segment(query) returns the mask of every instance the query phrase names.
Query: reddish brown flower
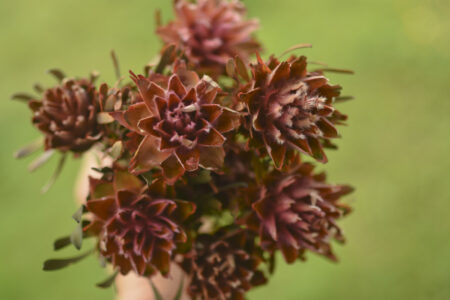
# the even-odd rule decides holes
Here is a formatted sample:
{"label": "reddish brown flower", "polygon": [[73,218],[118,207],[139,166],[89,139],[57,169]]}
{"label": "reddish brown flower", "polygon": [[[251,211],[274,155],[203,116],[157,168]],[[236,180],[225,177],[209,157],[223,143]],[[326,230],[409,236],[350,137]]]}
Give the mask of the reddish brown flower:
{"label": "reddish brown flower", "polygon": [[293,57],[287,61],[281,62],[272,57],[267,65],[259,57],[257,64],[251,67],[253,75],[253,80],[240,95],[241,99],[247,103],[251,119],[250,126],[253,130],[255,140],[264,145],[275,164],[276,168],[281,168],[287,154],[297,150],[312,156],[317,160],[323,162],[328,161],[323,150],[323,145],[330,145],[330,140],[339,136],[335,126],[346,120],[346,116],[334,109],[333,104],[334,98],[340,95],[340,86],[328,84],[328,79],[320,72],[308,72],[306,57]]}
{"label": "reddish brown flower", "polygon": [[125,172],[116,170],[111,180],[104,180],[90,179],[90,197],[86,204],[87,210],[93,214],[93,220],[84,230],[90,234],[97,235],[99,240],[98,246],[100,254],[113,264],[123,275],[132,270],[138,274],[147,276],[153,274],[158,270],[164,275],[168,274],[171,259],[177,243],[186,241],[186,236],[180,225],[182,221],[195,211],[195,206],[191,203],[178,200],[177,201],[153,196],[148,186],[135,176]]}
{"label": "reddish brown flower", "polygon": [[144,102],[132,105],[124,112],[112,114],[118,121],[131,130],[145,136],[131,162],[131,170],[135,173],[145,172],[155,167],[161,167],[166,180],[170,183],[174,182],[186,171],[195,171],[200,166],[207,169],[217,169],[222,166],[225,153],[223,147],[225,140],[223,134],[236,128],[239,124],[239,117],[237,113],[218,104],[217,95],[220,89],[208,81],[199,79],[195,72],[186,72],[172,75],[168,81],[167,86],[160,86],[146,77],[133,75],[133,80],[136,82]]}
{"label": "reddish brown flower", "polygon": [[175,12],[176,20],[156,30],[166,44],[177,44],[185,53],[190,62],[194,64],[196,68],[205,71],[211,75],[223,73],[224,67],[229,59],[239,55],[243,60],[248,60],[249,56],[260,49],[259,43],[254,40],[251,35],[259,26],[259,22],[255,20],[245,21],[246,10],[243,4],[236,0],[231,1],[217,0],[198,0],[196,4],[183,0],[175,2]]}
{"label": "reddish brown flower", "polygon": [[249,290],[254,286],[265,284],[267,280],[262,272],[257,269],[262,259],[253,253],[253,246],[244,231],[241,231],[224,237],[217,234],[213,236],[203,235],[198,238],[195,244],[195,249],[186,255],[181,264],[182,268],[187,272],[191,279],[188,288],[188,292],[191,297],[197,299],[206,299],[213,300],[218,299],[222,300],[229,299],[243,300],[245,292]]}
{"label": "reddish brown flower", "polygon": [[69,151],[79,153],[87,150],[101,138],[101,131],[96,119],[99,106],[97,93],[93,84],[89,80],[83,79],[78,80],[72,79],[65,79],[60,86],[48,89],[44,91],[42,99],[29,101],[29,105],[34,114],[32,121],[35,126],[45,134],[45,149],[57,149],[64,152]]}
{"label": "reddish brown flower", "polygon": [[339,202],[340,198],[353,191],[351,187],[344,185],[330,185],[325,182],[326,178],[324,173],[315,175],[313,172],[314,166],[308,163],[301,163],[297,160],[292,166],[292,170],[286,173],[274,171],[267,178],[265,184],[258,189],[256,200],[252,205],[254,212],[252,216],[248,218],[247,222],[251,229],[259,230],[262,248],[272,252],[277,249],[281,250],[287,262],[292,263],[306,250],[310,250],[319,254],[326,256],[331,259],[335,259],[330,247],[330,239],[334,238],[339,241],[344,241],[343,234],[335,222],[351,210],[347,206]]}

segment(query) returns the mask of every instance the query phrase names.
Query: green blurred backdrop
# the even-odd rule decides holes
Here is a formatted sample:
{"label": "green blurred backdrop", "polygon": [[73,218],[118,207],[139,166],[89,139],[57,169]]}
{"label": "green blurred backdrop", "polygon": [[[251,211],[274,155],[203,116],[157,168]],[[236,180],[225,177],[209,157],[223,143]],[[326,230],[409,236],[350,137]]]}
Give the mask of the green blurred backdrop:
{"label": "green blurred backdrop", "polygon": [[[281,262],[269,285],[249,293],[249,299],[450,299],[450,81],[450,2],[446,0],[319,0],[315,1],[283,0],[247,0],[249,14],[260,18],[262,25],[259,35],[269,51],[277,54],[297,43],[312,43],[314,48],[301,51],[312,59],[327,62],[335,67],[350,68],[356,70],[356,76],[333,75],[332,80],[344,85],[344,94],[353,94],[356,100],[339,105],[340,110],[350,115],[349,126],[341,129],[344,138],[339,141],[340,150],[330,154],[330,163],[326,166],[332,182],[352,183],[358,190],[347,199],[355,207],[355,212],[342,222],[348,241],[345,246],[335,245],[340,262],[335,264],[313,255],[308,255],[308,262],[287,266]],[[43,72],[50,67],[60,67],[70,75],[84,75],[94,68],[102,72],[102,80],[113,80],[113,72],[108,53],[113,47],[119,56],[123,71],[129,69],[138,70],[157,53],[160,44],[154,33],[153,11],[158,7],[162,8],[165,21],[172,15],[169,0],[80,0],[76,1],[40,0],[0,1],[0,132],[1,136],[0,161],[0,299],[113,299],[113,290],[98,290],[93,285],[107,276],[93,258],[57,273],[45,273],[40,269],[45,258],[74,254],[69,251],[59,254],[53,254],[51,244],[54,239],[72,230],[74,224],[70,217],[76,208],[73,199],[73,185],[80,162],[72,160],[55,186],[47,195],[38,192],[55,167],[56,160],[34,174],[29,174],[26,168],[30,160],[16,161],[12,158],[13,151],[40,135],[30,126],[30,113],[24,105],[9,100],[9,96],[16,91],[31,91],[31,85],[37,80],[49,84],[53,80]]]}

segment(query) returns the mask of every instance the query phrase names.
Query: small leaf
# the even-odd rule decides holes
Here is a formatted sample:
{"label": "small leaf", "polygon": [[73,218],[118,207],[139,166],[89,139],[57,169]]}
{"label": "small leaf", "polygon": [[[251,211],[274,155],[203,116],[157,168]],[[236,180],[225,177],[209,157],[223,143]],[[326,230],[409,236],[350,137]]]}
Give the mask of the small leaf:
{"label": "small leaf", "polygon": [[97,114],[97,123],[102,124],[108,124],[114,122],[114,118],[107,112],[101,112]]}
{"label": "small leaf", "polygon": [[345,69],[329,68],[324,68],[316,71],[329,72],[335,73],[348,74],[353,75],[354,73],[354,71]]}
{"label": "small leaf", "polygon": [[207,75],[203,75],[202,80],[206,82],[211,86],[214,88],[220,88],[219,84],[215,81],[209,76]]}
{"label": "small leaf", "polygon": [[203,184],[208,183],[212,181],[211,172],[207,170],[201,170],[198,174],[197,176],[192,176],[189,181],[193,184]]}
{"label": "small leaf", "polygon": [[35,97],[29,94],[23,93],[15,93],[17,94],[13,94],[11,97],[12,100],[17,100],[21,101],[28,102],[34,99],[35,99]]}
{"label": "small leaf", "polygon": [[51,70],[46,71],[50,74],[54,76],[57,80],[61,82],[66,76],[61,70],[57,69],[49,69]]}
{"label": "small leaf", "polygon": [[80,223],[82,218],[83,213],[87,212],[86,211],[86,209],[84,205],[82,205],[72,216],[73,219],[78,223]]}
{"label": "small leaf", "polygon": [[182,277],[176,294],[173,300],[180,300],[181,298],[184,285],[184,277]]}
{"label": "small leaf", "polygon": [[43,140],[41,137],[30,144],[20,149],[14,153],[14,157],[17,159],[23,158],[30,155],[35,152],[40,148],[41,148],[43,144]]}
{"label": "small leaf", "polygon": [[107,96],[109,89],[108,84],[104,83],[103,82],[100,86],[99,90],[100,94],[104,96],[105,97]]}
{"label": "small leaf", "polygon": [[44,88],[38,83],[35,83],[33,86],[34,90],[39,93],[43,93],[44,92]]}
{"label": "small leaf", "polygon": [[226,72],[229,77],[234,78],[235,78],[236,72],[236,68],[235,64],[234,59],[229,59],[226,65]]}
{"label": "small leaf", "polygon": [[113,144],[113,145],[109,150],[110,156],[115,160],[117,160],[122,154],[123,149],[123,145],[122,141],[118,141]]}
{"label": "small leaf", "polygon": [[155,297],[155,300],[164,300],[161,295],[160,293],[156,287],[150,279],[150,283]]}
{"label": "small leaf", "polygon": [[236,56],[235,60],[238,74],[245,80],[248,81],[250,81],[250,78],[246,67],[244,63],[240,57],[238,56]]}
{"label": "small leaf", "polygon": [[106,268],[107,264],[107,260],[106,259],[103,255],[99,255],[99,263],[102,268]]}
{"label": "small leaf", "polygon": [[195,204],[193,202],[177,199],[173,200],[176,202],[177,206],[176,210],[173,212],[173,216],[175,219],[183,221],[193,214],[196,210],[197,208]]}
{"label": "small leaf", "polygon": [[90,75],[90,81],[91,83],[95,83],[99,76],[100,76],[100,72],[95,70],[91,72]]}
{"label": "small leaf", "polygon": [[232,211],[222,211],[218,217],[214,220],[215,226],[217,228],[221,228],[225,227],[230,226],[235,223],[235,219],[231,212]]}
{"label": "small leaf", "polygon": [[312,64],[319,65],[323,66],[328,67],[328,64],[324,63],[325,62],[315,61],[309,61],[308,64]]}
{"label": "small leaf", "polygon": [[106,99],[104,106],[104,111],[106,112],[110,112],[114,111],[115,106],[118,101],[118,100],[115,94],[110,94]]}
{"label": "small leaf", "polygon": [[83,254],[75,257],[63,259],[50,259],[45,261],[43,266],[43,270],[46,271],[53,271],[57,270],[62,269],[70,265],[78,262],[85,258],[93,252],[93,250],[89,250],[91,251],[86,252]]}
{"label": "small leaf", "polygon": [[162,54],[158,65],[156,68],[155,72],[158,73],[162,73],[167,65],[171,63],[173,61],[176,49],[176,45],[172,44],[165,47],[167,48],[164,49]]}
{"label": "small leaf", "polygon": [[57,179],[59,176],[63,168],[65,162],[66,156],[67,155],[63,154],[53,175],[50,179],[48,183],[41,189],[41,193],[46,193],[51,187]]}
{"label": "small leaf", "polygon": [[222,203],[217,199],[210,196],[206,197],[201,199],[205,199],[205,201],[202,201],[201,206],[201,211],[206,215],[211,214],[215,214],[221,211],[222,209]]}
{"label": "small leaf", "polygon": [[121,76],[121,74],[118,60],[116,54],[114,50],[111,50],[111,56],[113,63],[115,73],[117,81],[118,80],[120,80]]}
{"label": "small leaf", "polygon": [[283,52],[280,56],[281,57],[291,52],[299,49],[308,48],[312,48],[312,45],[310,44],[305,43],[301,44],[298,44],[291,47]]}
{"label": "small leaf", "polygon": [[156,25],[156,29],[157,28],[162,26],[162,22],[161,11],[160,9],[156,9],[155,12],[155,16],[154,16]]}
{"label": "small leaf", "polygon": [[92,168],[91,169],[97,172],[103,174],[101,175],[112,174],[113,172],[113,170],[109,167],[97,168],[94,167]]}
{"label": "small leaf", "polygon": [[42,166],[54,155],[55,151],[52,149],[50,150],[48,150],[35,160],[28,166],[28,170],[31,172],[33,172]]}
{"label": "small leaf", "polygon": [[117,276],[119,272],[117,271],[105,280],[95,285],[98,287],[101,288],[108,288],[114,283],[115,279]]}
{"label": "small leaf", "polygon": [[71,240],[70,236],[67,236],[60,238],[54,241],[53,247],[54,245],[54,250],[57,251],[62,249],[66,247],[71,244]]}
{"label": "small leaf", "polygon": [[276,258],[274,254],[272,254],[274,253],[270,254],[269,261],[268,266],[269,264],[269,274],[273,274],[275,269],[276,263]]}
{"label": "small leaf", "polygon": [[82,246],[83,236],[83,232],[81,224],[78,224],[74,231],[72,233],[70,237],[70,240],[77,250],[80,250]]}
{"label": "small leaf", "polygon": [[335,103],[339,103],[351,100],[355,99],[354,98],[353,96],[343,96],[335,98]]}
{"label": "small leaf", "polygon": [[150,64],[145,65],[144,68],[144,76],[149,76],[151,69],[155,66],[153,65],[149,63]]}
{"label": "small leaf", "polygon": [[147,172],[146,172],[140,175],[145,181],[149,187],[152,183],[153,179],[153,172],[151,171]]}
{"label": "small leaf", "polygon": [[189,104],[191,105],[186,106],[181,109],[183,113],[189,113],[194,112],[198,110],[198,105],[194,104]]}
{"label": "small leaf", "polygon": [[236,183],[229,184],[219,188],[218,191],[218,193],[226,191],[231,189],[238,188],[247,188],[248,186],[248,184],[244,182],[234,182]]}

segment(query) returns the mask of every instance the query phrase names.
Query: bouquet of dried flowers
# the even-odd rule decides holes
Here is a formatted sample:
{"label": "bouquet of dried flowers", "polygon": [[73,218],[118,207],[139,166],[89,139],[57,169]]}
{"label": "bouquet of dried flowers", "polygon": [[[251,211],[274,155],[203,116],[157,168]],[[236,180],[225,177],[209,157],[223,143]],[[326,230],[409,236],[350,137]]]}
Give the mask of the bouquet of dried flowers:
{"label": "bouquet of dried flowers", "polygon": [[141,76],[132,72],[129,81],[121,77],[116,55],[112,55],[118,79],[113,85],[97,84],[98,75],[95,71],[88,77],[70,78],[57,68],[49,71],[58,81],[58,85],[46,89],[35,84],[37,95],[17,94],[12,97],[27,102],[33,114],[32,123],[43,135],[43,139],[19,151],[16,156],[23,157],[43,147],[45,152],[31,165],[34,170],[58,152],[61,158],[54,176],[44,190],[49,188],[61,170],[67,155],[78,157],[92,150],[111,163],[95,169],[99,175],[89,178],[89,194],[84,204],[73,216],[78,224],[72,235],[55,240],[54,249],[59,250],[71,245],[81,249],[83,239],[95,239],[95,248],[74,258],[49,260],[44,263],[44,270],[60,269],[93,254],[112,269],[113,276],[98,285],[104,288],[112,283],[116,274],[133,272],[149,279],[157,273],[170,277],[170,268],[177,263],[186,274],[188,295],[194,299],[243,299],[246,292],[255,286],[266,284],[268,275],[275,270],[275,253],[281,252],[286,262],[291,263],[304,258],[308,250],[336,261],[330,244],[332,240],[345,241],[337,222],[351,210],[340,198],[353,190],[347,185],[328,184],[325,174],[314,172],[314,162],[327,162],[326,149],[335,148],[334,139],[340,137],[336,128],[348,118],[334,107],[335,103],[350,98],[340,96],[341,87],[330,83],[325,74],[331,72],[351,73],[308,61],[305,56],[282,57],[298,49],[311,46],[306,44],[294,46],[281,56],[272,55],[264,61],[259,54],[263,47],[254,36],[259,21],[246,19],[244,5],[236,0],[198,0],[194,3],[184,0],[174,1],[175,20],[163,26],[157,13],[157,32],[165,44],[154,64],[146,65]]}

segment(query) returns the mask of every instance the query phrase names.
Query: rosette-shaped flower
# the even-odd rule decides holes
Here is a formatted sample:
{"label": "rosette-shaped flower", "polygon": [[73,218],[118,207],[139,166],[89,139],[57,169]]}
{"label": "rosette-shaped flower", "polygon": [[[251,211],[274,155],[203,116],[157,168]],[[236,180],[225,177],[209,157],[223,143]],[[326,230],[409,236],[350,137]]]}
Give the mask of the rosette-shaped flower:
{"label": "rosette-shaped flower", "polygon": [[260,232],[261,245],[264,249],[272,252],[277,249],[281,250],[287,262],[291,263],[301,256],[305,250],[310,250],[334,260],[336,259],[331,250],[330,240],[334,238],[338,241],[345,241],[342,232],[335,222],[350,211],[349,207],[339,202],[341,197],[352,192],[352,188],[345,185],[331,185],[326,183],[324,174],[313,175],[313,166],[308,163],[297,162],[290,172],[284,173],[273,171],[266,180],[265,185],[260,187],[255,198],[257,199],[252,205],[254,212],[247,220],[249,227]]}
{"label": "rosette-shaped flower", "polygon": [[80,153],[87,150],[101,138],[101,131],[96,119],[99,108],[98,96],[94,86],[89,80],[83,79],[78,80],[72,79],[65,79],[60,86],[48,89],[44,92],[41,100],[33,100],[28,103],[34,114],[32,122],[39,130],[45,134],[45,149],[57,149],[64,152],[69,151]]}
{"label": "rosette-shaped flower", "polygon": [[189,60],[192,63],[199,69],[211,75],[215,75],[222,73],[228,60],[236,56],[240,56],[243,60],[247,61],[250,55],[253,54],[260,49],[260,44],[250,35],[260,26],[257,20],[245,20],[246,9],[240,1],[235,0],[231,1],[225,0],[198,0],[195,4],[185,0],[175,1],[175,12],[176,20],[165,26],[160,27],[156,30],[165,43],[178,45],[182,49]]}
{"label": "rosette-shaped flower", "polygon": [[293,150],[298,150],[309,155],[322,162],[326,162],[327,158],[323,150],[323,144],[328,145],[330,139],[338,137],[338,133],[334,125],[346,120],[346,116],[338,112],[333,106],[333,101],[340,93],[340,86],[328,84],[328,79],[320,72],[308,72],[306,56],[293,57],[287,61],[281,62],[273,58],[266,64],[258,56],[258,63],[252,67],[253,79],[244,92],[240,94],[240,98],[247,103],[251,119],[250,126],[253,130],[255,140],[260,144],[264,144],[276,167],[281,169],[287,153],[291,154]]}
{"label": "rosette-shaped flower", "polygon": [[[182,75],[174,74],[170,78],[166,87],[159,85],[146,77],[133,75],[133,80],[136,82],[144,102],[133,104],[126,111],[112,114],[119,122],[130,129],[144,136],[142,141],[131,162],[130,168],[135,174],[145,172],[155,167],[161,167],[165,178],[168,183],[173,183],[187,171],[195,171],[200,167],[208,169],[217,169],[222,166],[225,153],[223,146],[226,139],[223,134],[232,130],[239,125],[239,115],[235,112],[218,104],[217,96],[220,89],[210,82],[204,79],[200,80],[196,73],[187,71]],[[185,85],[181,79],[189,79]]]}
{"label": "rosette-shaped flower", "polygon": [[194,204],[178,200],[176,201],[152,195],[148,186],[137,177],[126,172],[116,170],[111,180],[90,179],[90,197],[86,204],[87,211],[93,214],[92,222],[83,229],[90,235],[97,235],[99,240],[98,247],[101,255],[123,274],[133,271],[140,275],[148,276],[153,274],[158,270],[164,275],[168,274],[172,256],[177,244],[186,241],[186,236],[181,226],[181,222],[194,212],[195,208]]}
{"label": "rosette-shaped flower", "polygon": [[188,292],[191,297],[196,299],[221,300],[230,299],[243,300],[245,292],[255,286],[265,284],[267,280],[262,272],[258,268],[262,258],[254,254],[252,242],[248,239],[245,232],[241,231],[224,237],[217,234],[213,236],[205,235],[199,236],[195,244],[195,248],[185,256],[181,264],[182,268],[187,272],[191,279],[188,288]]}

